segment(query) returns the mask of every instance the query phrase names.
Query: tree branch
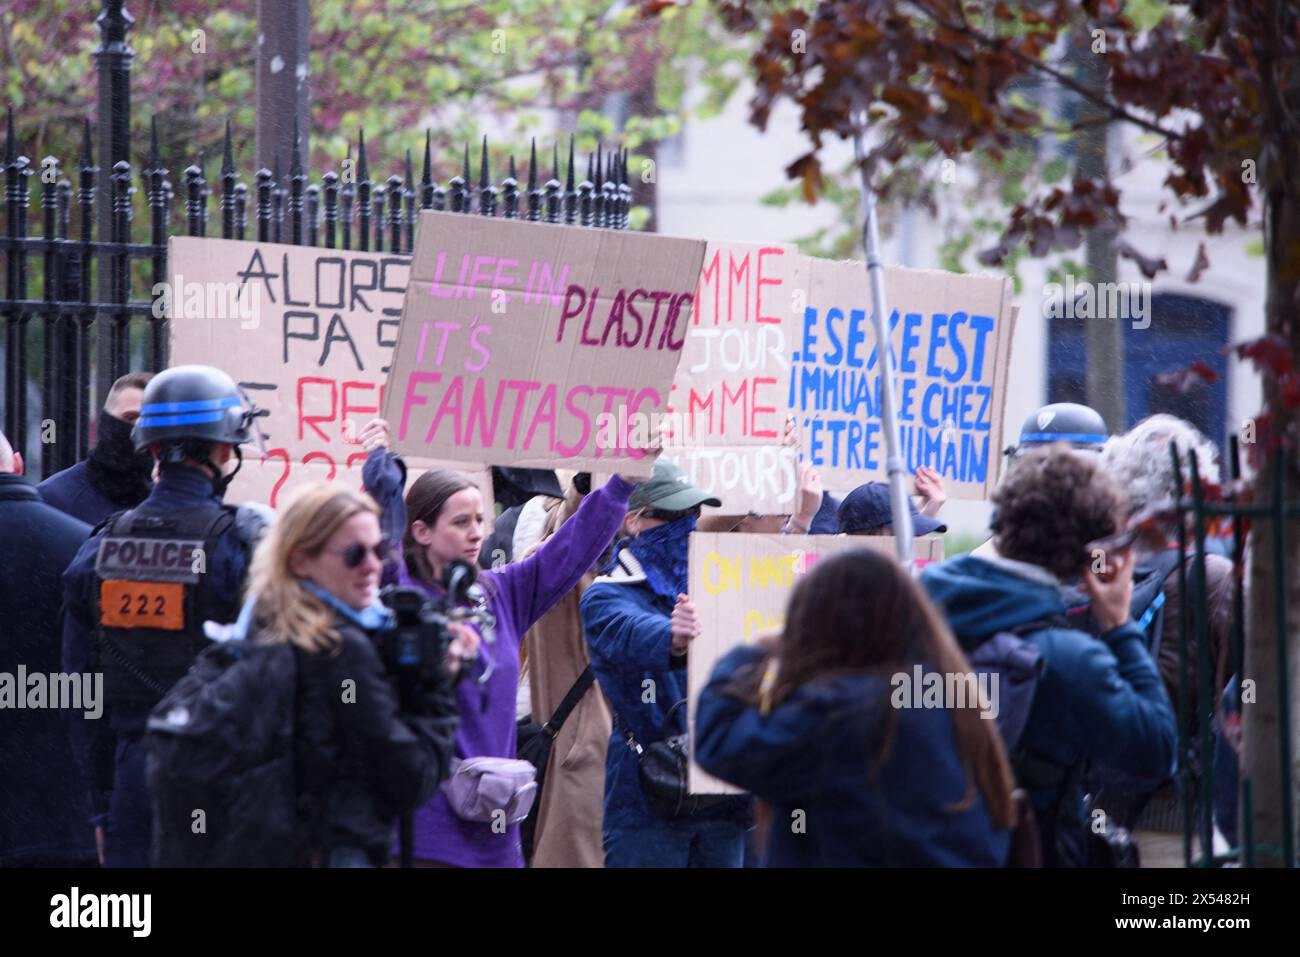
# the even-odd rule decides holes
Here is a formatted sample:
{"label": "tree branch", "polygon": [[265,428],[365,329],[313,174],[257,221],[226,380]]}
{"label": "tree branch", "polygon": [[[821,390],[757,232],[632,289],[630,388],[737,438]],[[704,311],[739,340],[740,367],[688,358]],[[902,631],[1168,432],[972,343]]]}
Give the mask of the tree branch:
{"label": "tree branch", "polygon": [[943,19],[922,2],[917,7],[930,17],[936,25],[968,37],[984,47],[1009,54],[1022,64],[1053,78],[1064,86],[1109,112],[1114,119],[1122,119],[1169,139],[1180,140],[1184,138],[1183,134],[1170,130],[1136,115],[1102,95],[1096,93],[1066,74],[1012,47],[1004,45],[1001,40],[987,35],[971,27],[950,22]]}

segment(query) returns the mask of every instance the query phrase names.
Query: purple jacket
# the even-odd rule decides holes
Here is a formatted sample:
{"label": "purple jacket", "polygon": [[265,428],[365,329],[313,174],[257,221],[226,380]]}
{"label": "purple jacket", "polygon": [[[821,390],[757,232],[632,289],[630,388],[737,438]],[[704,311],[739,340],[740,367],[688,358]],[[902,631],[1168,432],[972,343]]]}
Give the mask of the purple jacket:
{"label": "purple jacket", "polygon": [[[516,757],[516,699],[520,670],[520,640],[530,627],[575,586],[614,538],[626,513],[633,485],[616,476],[586,497],[575,515],[530,557],[480,574],[497,620],[494,643],[480,643],[481,654],[491,657],[495,669],[484,686],[466,678],[456,685],[461,719],[456,738],[457,758],[480,756]],[[518,825],[510,825],[504,833],[494,833],[490,823],[470,822],[456,817],[440,788],[431,800],[416,811],[414,821],[414,855],[418,858],[466,867],[523,867]],[[393,456],[375,452],[367,460],[363,473],[366,489],[384,511],[384,525],[392,534],[395,517],[406,523],[402,495],[405,473]],[[437,591],[414,579],[400,558],[399,580],[433,595]]]}

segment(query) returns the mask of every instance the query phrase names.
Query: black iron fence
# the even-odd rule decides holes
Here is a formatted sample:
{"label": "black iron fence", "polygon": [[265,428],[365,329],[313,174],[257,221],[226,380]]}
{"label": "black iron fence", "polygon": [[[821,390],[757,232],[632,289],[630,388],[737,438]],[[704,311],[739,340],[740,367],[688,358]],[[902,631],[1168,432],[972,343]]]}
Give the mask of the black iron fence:
{"label": "black iron fence", "polygon": [[[29,236],[31,161],[22,154],[9,109],[4,162],[6,229],[0,240],[7,280],[0,310],[6,323],[4,374],[4,429],[16,449],[26,449],[32,418],[61,440],[41,442],[40,473],[47,476],[85,457],[89,443],[88,424],[93,416],[90,357],[97,323],[108,323],[109,380],[130,371],[133,319],[145,325],[145,367],[155,371],[167,365],[168,320],[154,304],[162,296],[154,284],[168,282],[167,249],[176,199],[183,204],[180,235],[208,236],[212,193],[201,161],[184,169],[180,197],[176,197],[159,151],[155,124],[148,161],[139,173],[149,220],[147,243],[133,242],[136,173],[128,160],[116,162],[111,173],[111,235],[95,237],[96,176],[89,121],[85,126],[76,195],[57,157],[45,157],[40,164],[39,233]],[[408,150],[402,175],[373,179],[362,132],[355,161],[345,160],[342,174],[327,170],[314,184],[295,158],[286,182],[278,169],[256,171],[251,191],[236,169],[228,123],[216,202],[222,238],[335,248],[411,253],[419,209],[621,230],[627,229],[632,199],[624,150],[588,155],[586,176],[578,182],[573,138],[569,141],[565,180],[561,182],[560,146],[553,145],[549,172],[541,167],[533,141],[525,184],[518,179],[514,156],[508,160],[508,175],[497,184],[491,180],[487,140],[483,139],[476,186],[471,174],[470,148],[465,146],[462,172],[444,184],[434,181],[430,135],[425,138],[422,175],[417,182]],[[35,334],[41,336],[40,411],[34,417],[28,407],[29,358]],[[131,264],[138,259],[150,264],[149,297],[134,293]],[[40,298],[31,296],[29,261],[38,257],[42,265]],[[108,298],[95,295],[95,270],[108,270]],[[70,236],[74,206],[77,237]]]}

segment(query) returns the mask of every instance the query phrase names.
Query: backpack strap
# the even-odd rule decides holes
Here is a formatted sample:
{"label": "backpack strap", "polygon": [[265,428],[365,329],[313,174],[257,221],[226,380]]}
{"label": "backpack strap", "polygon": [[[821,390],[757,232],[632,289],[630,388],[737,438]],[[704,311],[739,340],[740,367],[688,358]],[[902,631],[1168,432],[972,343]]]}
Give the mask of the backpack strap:
{"label": "backpack strap", "polygon": [[589,664],[575,681],[549,720],[543,725],[541,730],[552,740],[557,736],[567,718],[594,683],[594,675]]}

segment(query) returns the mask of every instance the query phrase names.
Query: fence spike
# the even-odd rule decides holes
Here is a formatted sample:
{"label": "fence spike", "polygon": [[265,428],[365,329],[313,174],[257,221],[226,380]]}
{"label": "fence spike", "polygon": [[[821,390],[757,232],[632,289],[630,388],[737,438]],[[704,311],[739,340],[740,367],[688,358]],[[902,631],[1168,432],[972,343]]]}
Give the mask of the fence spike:
{"label": "fence spike", "polygon": [[17,158],[17,149],[14,128],[13,108],[10,104],[6,111],[7,122],[6,145],[6,156],[5,163],[10,164],[15,163]]}
{"label": "fence spike", "polygon": [[233,156],[233,148],[231,118],[228,116],[226,121],[224,142],[223,147],[223,156],[222,173],[227,174],[235,171]]}
{"label": "fence spike", "polygon": [[91,124],[87,117],[83,123],[83,140],[81,162],[81,167],[90,167],[93,162],[93,158],[91,138]]}
{"label": "fence spike", "polygon": [[301,144],[298,120],[295,114],[293,126],[293,154],[290,166],[290,175],[291,179],[302,174],[301,154]]}
{"label": "fence spike", "polygon": [[151,126],[149,163],[151,167],[159,166],[161,162],[158,140],[157,118],[156,114],[151,117],[150,128]]}

